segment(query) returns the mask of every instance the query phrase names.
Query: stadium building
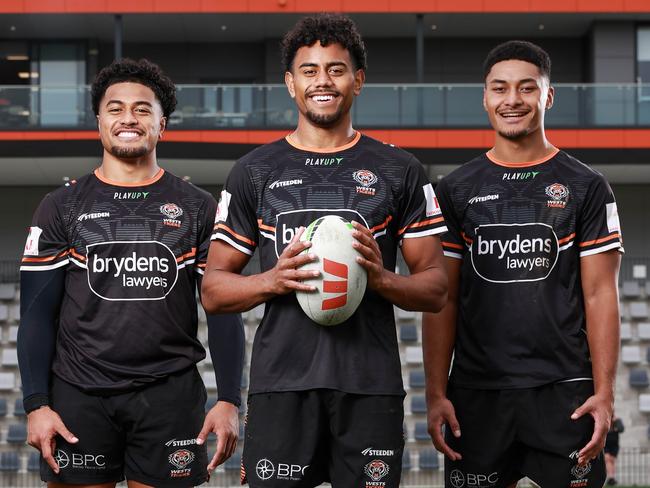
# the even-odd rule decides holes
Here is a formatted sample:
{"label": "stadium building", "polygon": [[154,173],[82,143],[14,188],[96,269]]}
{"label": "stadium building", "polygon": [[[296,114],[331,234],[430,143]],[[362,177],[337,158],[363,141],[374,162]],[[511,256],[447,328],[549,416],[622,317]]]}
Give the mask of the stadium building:
{"label": "stadium building", "polygon": [[[18,262],[32,213],[45,193],[90,171],[101,162],[101,150],[88,89],[97,71],[117,57],[147,58],[159,64],[178,85],[178,107],[157,150],[161,166],[217,194],[235,160],[259,144],[285,136],[298,118],[285,88],[278,44],[282,35],[302,15],[318,10],[348,13],[357,23],[368,48],[367,83],[353,111],[354,126],[367,134],[410,150],[421,160],[432,182],[492,146],[492,133],[482,106],[482,61],[492,46],[509,39],[528,39],[547,49],[553,61],[552,80],[556,90],[555,105],[546,116],[549,140],[607,176],[617,197],[626,248],[621,274],[622,347],[617,386],[617,413],[628,427],[622,437],[618,479],[624,484],[650,484],[650,249],[650,35],[650,0],[323,0],[317,3],[300,0],[139,0],[0,0],[0,206],[4,224],[0,248],[0,486],[40,486],[32,449],[26,446],[15,340],[19,321]],[[419,316],[396,309],[405,383],[407,448],[403,486],[442,484],[442,457],[433,450],[426,429]],[[215,486],[236,486],[240,450],[212,479]],[[262,311],[258,309],[244,315],[249,345]],[[210,364],[200,365],[212,398],[216,385]],[[201,335],[207,341],[204,320]]]}

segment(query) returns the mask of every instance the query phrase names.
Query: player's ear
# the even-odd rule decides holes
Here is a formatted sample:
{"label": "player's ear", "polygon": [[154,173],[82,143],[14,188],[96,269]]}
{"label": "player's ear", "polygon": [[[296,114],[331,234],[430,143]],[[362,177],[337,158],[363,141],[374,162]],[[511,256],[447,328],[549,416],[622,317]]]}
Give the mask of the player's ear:
{"label": "player's ear", "polygon": [[162,138],[164,132],[166,127],[167,118],[163,116],[160,120],[160,125],[159,138]]}
{"label": "player's ear", "polygon": [[546,100],[545,109],[548,110],[553,107],[554,97],[554,89],[551,85],[548,90],[547,98]]}
{"label": "player's ear", "polygon": [[292,74],[290,71],[286,71],[285,74],[285,80],[284,80],[291,98],[295,98],[295,92],[294,79]]}
{"label": "player's ear", "polygon": [[354,93],[357,97],[360,93],[362,88],[364,83],[365,83],[365,71],[362,69],[357,69],[355,73],[354,80]]}
{"label": "player's ear", "polygon": [[487,90],[485,86],[484,86],[483,90],[483,94],[482,103],[483,107],[486,112],[488,111],[487,106],[486,100],[486,96]]}

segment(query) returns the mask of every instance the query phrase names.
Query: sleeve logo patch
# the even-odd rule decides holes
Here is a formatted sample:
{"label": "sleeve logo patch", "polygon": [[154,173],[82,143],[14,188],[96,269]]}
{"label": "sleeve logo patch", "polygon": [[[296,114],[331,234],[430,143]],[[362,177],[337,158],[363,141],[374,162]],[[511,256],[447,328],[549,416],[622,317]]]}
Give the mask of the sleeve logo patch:
{"label": "sleeve logo patch", "polygon": [[24,255],[31,256],[38,256],[39,252],[39,243],[40,237],[43,231],[44,230],[37,226],[32,226],[29,230],[29,234],[26,242],[24,251]]}
{"label": "sleeve logo patch", "polygon": [[426,217],[429,217],[439,215],[442,213],[436,196],[432,186],[430,183],[423,186],[426,204]]}
{"label": "sleeve logo patch", "polygon": [[618,213],[617,206],[616,202],[606,203],[607,223],[608,231],[611,233],[620,231],[620,225]]}
{"label": "sleeve logo patch", "polygon": [[225,222],[228,217],[228,210],[232,195],[226,190],[222,190],[219,202],[217,208],[215,220],[215,223],[221,222]]}

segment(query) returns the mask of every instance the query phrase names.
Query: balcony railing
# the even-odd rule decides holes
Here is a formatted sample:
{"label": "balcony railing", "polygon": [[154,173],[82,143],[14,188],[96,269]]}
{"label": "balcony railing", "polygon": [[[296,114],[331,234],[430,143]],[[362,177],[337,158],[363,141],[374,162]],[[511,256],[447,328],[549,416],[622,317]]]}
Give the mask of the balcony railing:
{"label": "balcony railing", "polygon": [[[362,128],[484,128],[488,126],[487,118],[482,106],[483,84],[367,84],[354,105],[353,118],[354,126]],[[262,85],[177,85],[178,106],[169,122],[170,128],[194,130],[242,129],[284,129],[293,127],[297,119],[296,109],[284,85],[266,84]],[[547,127],[561,128],[650,127],[650,84],[556,84],[555,106],[547,113]],[[0,86],[0,130],[95,129],[96,123],[92,113],[88,86]]]}

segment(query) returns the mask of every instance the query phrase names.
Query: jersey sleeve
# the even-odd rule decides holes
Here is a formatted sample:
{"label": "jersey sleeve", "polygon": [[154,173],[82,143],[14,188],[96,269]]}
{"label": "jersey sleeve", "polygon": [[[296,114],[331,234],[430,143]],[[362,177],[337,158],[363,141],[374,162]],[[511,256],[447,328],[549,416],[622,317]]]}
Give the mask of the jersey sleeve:
{"label": "jersey sleeve", "polygon": [[67,265],[69,261],[70,248],[67,237],[64,221],[60,214],[59,208],[51,194],[48,194],[42,201],[34,214],[27,238],[20,267],[20,271],[44,271],[58,268]]}
{"label": "jersey sleeve", "polygon": [[447,231],[441,237],[441,241],[444,255],[451,258],[462,259],[467,249],[463,239],[462,227],[454,207],[449,185],[447,180],[443,178],[436,188],[439,202],[446,223]]}
{"label": "jersey sleeve", "polygon": [[580,250],[580,258],[614,249],[624,252],[623,243],[617,207],[614,195],[609,185],[600,174],[597,179],[590,185],[578,223],[578,239]]}
{"label": "jersey sleeve", "polygon": [[258,242],[258,238],[256,214],[256,192],[245,165],[239,161],[233,168],[221,193],[219,202],[217,207],[212,240],[221,239],[246,255],[253,255]]}
{"label": "jersey sleeve", "polygon": [[425,174],[423,167],[416,158],[412,157],[406,169],[401,204],[398,215],[398,239],[422,237],[439,234],[446,230],[445,222],[436,196],[432,186]]}
{"label": "jersey sleeve", "polygon": [[199,227],[196,257],[196,269],[198,273],[203,274],[206,266],[211,239],[212,232],[214,225],[217,205],[215,200],[211,195],[206,198],[205,204],[202,206],[198,217],[199,221]]}

